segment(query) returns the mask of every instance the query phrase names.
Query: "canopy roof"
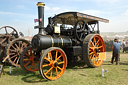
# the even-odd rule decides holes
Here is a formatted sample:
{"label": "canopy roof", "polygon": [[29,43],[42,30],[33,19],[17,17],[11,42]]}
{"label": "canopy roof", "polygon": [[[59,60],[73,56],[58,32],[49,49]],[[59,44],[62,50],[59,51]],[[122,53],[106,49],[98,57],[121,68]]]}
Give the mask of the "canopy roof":
{"label": "canopy roof", "polygon": [[87,23],[91,23],[89,24],[94,23],[95,23],[99,21],[107,23],[109,23],[109,20],[102,18],[89,15],[77,12],[63,12],[65,13],[61,13],[59,14],[54,16],[53,19],[55,22],[62,24],[62,23],[65,24],[69,24],[74,25],[76,21],[81,20],[83,20]]}

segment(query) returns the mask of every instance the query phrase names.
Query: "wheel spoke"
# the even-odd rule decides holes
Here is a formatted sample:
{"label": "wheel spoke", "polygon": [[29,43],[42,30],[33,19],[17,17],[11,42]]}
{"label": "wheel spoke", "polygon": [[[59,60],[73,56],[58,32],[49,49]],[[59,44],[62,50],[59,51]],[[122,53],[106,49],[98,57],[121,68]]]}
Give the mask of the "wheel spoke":
{"label": "wheel spoke", "polygon": [[[23,42],[21,48],[25,49],[24,48],[28,45],[27,44]],[[31,48],[31,50],[32,50],[32,49]]]}
{"label": "wheel spoke", "polygon": [[99,46],[101,47],[96,47],[98,48],[102,48],[104,46]]}
{"label": "wheel spoke", "polygon": [[17,56],[17,54],[11,57],[9,58],[11,59]]}
{"label": "wheel spoke", "polygon": [[2,43],[7,39],[5,38],[0,42]]}
{"label": "wheel spoke", "polygon": [[15,63],[15,62],[17,58],[18,57],[16,57],[13,62]]}
{"label": "wheel spoke", "polygon": [[44,74],[46,75],[54,68],[52,67]]}
{"label": "wheel spoke", "polygon": [[8,37],[8,43],[10,41],[10,37]]}
{"label": "wheel spoke", "polygon": [[8,34],[7,29],[5,26],[5,30],[6,34]]}
{"label": "wheel spoke", "polygon": [[56,73],[58,77],[58,71],[56,67],[55,70],[56,68]]}
{"label": "wheel spoke", "polygon": [[99,39],[96,43],[97,46],[98,44],[100,40]]}
{"label": "wheel spoke", "polygon": [[27,55],[28,57],[32,57],[27,53],[24,54]]}
{"label": "wheel spoke", "polygon": [[94,48],[94,44],[91,40],[91,44],[93,45]]}
{"label": "wheel spoke", "polygon": [[31,61],[28,61],[24,66],[26,67]]}
{"label": "wheel spoke", "polygon": [[16,31],[13,30],[10,34],[10,35],[14,33]]}
{"label": "wheel spoke", "polygon": [[31,70],[33,65],[34,65],[33,61],[30,67]]}
{"label": "wheel spoke", "polygon": [[44,59],[50,62],[52,62],[47,58],[45,57]]}
{"label": "wheel spoke", "polygon": [[89,48],[93,50],[93,47],[89,47]]}
{"label": "wheel spoke", "polygon": [[50,56],[52,62],[52,54],[50,52]]}
{"label": "wheel spoke", "polygon": [[8,51],[15,52],[15,50],[11,50],[11,49]]}
{"label": "wheel spoke", "polygon": [[17,44],[16,43],[15,45],[18,50],[19,48]]}
{"label": "wheel spoke", "polygon": [[98,48],[99,44],[99,42],[97,45]]}
{"label": "wheel spoke", "polygon": [[61,62],[57,63],[59,64],[63,64],[65,62],[63,61]]}
{"label": "wheel spoke", "polygon": [[15,50],[17,49],[12,45],[11,47]]}
{"label": "wheel spoke", "polygon": [[60,58],[61,58],[62,55],[60,55],[56,60],[56,61]]}
{"label": "wheel spoke", "polygon": [[42,65],[42,67],[46,67],[51,65],[49,64],[44,64],[46,65]]}
{"label": "wheel spoke", "polygon": [[21,50],[21,42],[19,40],[18,44],[19,42],[19,47]]}
{"label": "wheel spoke", "polygon": [[31,61],[31,59],[23,59],[23,61]]}
{"label": "wheel spoke", "polygon": [[53,68],[51,71],[50,77],[52,77],[52,72]]}
{"label": "wheel spoke", "polygon": [[13,55],[17,53],[9,53],[9,55]]}
{"label": "wheel spoke", "polygon": [[57,59],[58,51],[56,51],[55,61]]}
{"label": "wheel spoke", "polygon": [[91,62],[94,57],[94,55],[91,56],[93,57],[89,56],[91,57]]}
{"label": "wheel spoke", "polygon": [[88,54],[90,55],[95,54],[93,53],[95,52],[91,52],[91,53]]}
{"label": "wheel spoke", "polygon": [[19,57],[16,64],[18,64],[18,63],[20,59],[20,55]]}
{"label": "wheel spoke", "polygon": [[95,57],[94,64],[96,64],[96,55]]}
{"label": "wheel spoke", "polygon": [[57,68],[61,70],[63,69],[58,66],[57,67]]}

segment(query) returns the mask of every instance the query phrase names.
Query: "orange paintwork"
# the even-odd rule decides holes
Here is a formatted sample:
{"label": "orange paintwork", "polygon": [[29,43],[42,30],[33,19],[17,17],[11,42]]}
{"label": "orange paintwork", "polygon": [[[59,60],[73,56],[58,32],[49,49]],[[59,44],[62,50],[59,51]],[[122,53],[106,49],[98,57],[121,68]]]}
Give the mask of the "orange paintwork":
{"label": "orange paintwork", "polygon": [[[105,47],[103,39],[102,40],[101,36],[97,35],[95,35],[90,42],[89,53],[90,59],[94,66],[97,66],[95,67],[102,65],[103,61],[103,60],[105,57],[105,55],[101,55],[102,52],[105,52]],[[97,51],[96,52],[96,50],[97,50]],[[100,56],[99,57],[99,55],[100,55]],[[99,60],[99,58],[100,58],[100,59]],[[102,58],[103,58],[103,59],[102,60]]]}
{"label": "orange paintwork", "polygon": [[[66,56],[62,51],[58,49],[55,49],[47,53],[51,55],[45,56],[44,60],[48,61],[50,63],[48,64],[42,65],[42,69],[46,70],[44,69],[46,68],[43,68],[49,66],[50,68],[46,71],[45,72],[43,71],[44,76],[48,79],[51,80],[55,80],[61,77],[65,70],[67,65],[67,61]],[[53,76],[53,68],[55,70],[56,74],[56,76]],[[55,66],[55,63],[59,64],[58,65],[62,64],[62,67],[58,66]],[[54,51],[57,53],[54,55],[53,56],[51,52],[53,52]],[[58,61],[61,57],[62,61],[60,61],[62,62]],[[58,57],[58,52],[60,54]],[[50,75],[47,74],[50,73]],[[49,58],[51,59],[48,59]]]}

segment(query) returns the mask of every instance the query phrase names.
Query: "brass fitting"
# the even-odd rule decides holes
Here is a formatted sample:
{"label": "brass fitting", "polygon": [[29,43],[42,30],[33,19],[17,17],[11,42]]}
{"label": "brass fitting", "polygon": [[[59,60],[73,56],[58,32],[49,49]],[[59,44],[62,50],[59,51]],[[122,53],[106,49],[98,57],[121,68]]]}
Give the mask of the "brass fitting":
{"label": "brass fitting", "polygon": [[44,8],[45,4],[43,2],[39,2],[38,1],[37,6],[43,6]]}

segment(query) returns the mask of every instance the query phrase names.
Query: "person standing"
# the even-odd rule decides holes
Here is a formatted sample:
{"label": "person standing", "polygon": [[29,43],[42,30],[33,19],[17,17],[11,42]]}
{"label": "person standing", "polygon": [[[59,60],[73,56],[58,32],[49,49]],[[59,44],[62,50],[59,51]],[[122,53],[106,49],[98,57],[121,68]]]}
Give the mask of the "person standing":
{"label": "person standing", "polygon": [[125,40],[124,39],[122,44],[123,52],[124,53],[125,44]]}
{"label": "person standing", "polygon": [[111,63],[113,64],[115,58],[116,64],[117,65],[119,65],[120,53],[121,44],[119,42],[119,38],[117,36],[114,40],[112,48],[113,53],[112,56]]}

